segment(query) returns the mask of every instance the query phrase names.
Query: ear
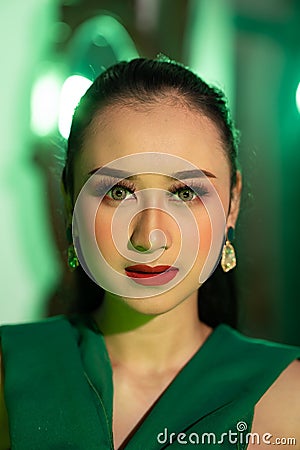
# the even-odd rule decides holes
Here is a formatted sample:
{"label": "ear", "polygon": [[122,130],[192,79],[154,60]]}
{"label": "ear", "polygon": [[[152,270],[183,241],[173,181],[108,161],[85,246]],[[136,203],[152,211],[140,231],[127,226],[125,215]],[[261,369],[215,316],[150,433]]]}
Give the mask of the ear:
{"label": "ear", "polygon": [[242,188],[242,176],[240,171],[236,171],[236,183],[231,192],[231,198],[229,211],[227,219],[227,225],[228,229],[230,227],[235,228],[235,227],[239,212],[241,196]]}

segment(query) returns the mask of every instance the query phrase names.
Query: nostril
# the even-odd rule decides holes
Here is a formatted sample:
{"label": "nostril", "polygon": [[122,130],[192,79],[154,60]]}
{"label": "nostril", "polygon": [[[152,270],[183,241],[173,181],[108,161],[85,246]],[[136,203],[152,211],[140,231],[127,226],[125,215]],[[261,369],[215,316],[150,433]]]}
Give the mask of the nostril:
{"label": "nostril", "polygon": [[149,208],[144,210],[134,217],[134,219],[131,223],[130,230],[128,237],[127,248],[140,253],[152,253],[160,250],[169,248],[171,243],[170,233],[168,229],[168,225],[165,223],[165,219],[160,210]]}
{"label": "nostril", "polygon": [[151,251],[151,244],[147,245],[147,246],[139,244],[132,238],[128,240],[127,246],[128,250],[133,250],[140,253],[146,253],[150,251]]}
{"label": "nostril", "polygon": [[129,239],[127,247],[129,250],[133,250],[140,253],[152,253],[157,250],[162,249],[166,249],[168,248],[167,244],[167,240],[165,234],[160,230],[154,230],[150,233],[149,238],[149,242],[147,242],[147,245],[143,245],[133,238]]}
{"label": "nostril", "polygon": [[134,247],[136,251],[141,252],[139,253],[144,253],[148,251],[150,248],[145,248],[144,246],[138,245]]}
{"label": "nostril", "polygon": [[143,235],[133,234],[129,240],[127,246],[129,250],[134,250],[140,253],[151,253],[159,249],[167,249],[167,239],[165,233],[159,229],[155,229],[150,232],[148,236]]}

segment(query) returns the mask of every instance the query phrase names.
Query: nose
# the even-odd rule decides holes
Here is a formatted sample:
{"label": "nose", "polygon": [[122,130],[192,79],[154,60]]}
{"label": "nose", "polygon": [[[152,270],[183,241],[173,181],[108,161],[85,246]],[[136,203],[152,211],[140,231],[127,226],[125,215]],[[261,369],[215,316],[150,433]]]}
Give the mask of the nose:
{"label": "nose", "polygon": [[168,249],[172,244],[170,229],[170,224],[168,227],[168,216],[165,212],[155,208],[147,208],[136,215],[132,222],[132,227],[129,241],[130,247],[133,247],[136,251],[152,253],[160,249]]}

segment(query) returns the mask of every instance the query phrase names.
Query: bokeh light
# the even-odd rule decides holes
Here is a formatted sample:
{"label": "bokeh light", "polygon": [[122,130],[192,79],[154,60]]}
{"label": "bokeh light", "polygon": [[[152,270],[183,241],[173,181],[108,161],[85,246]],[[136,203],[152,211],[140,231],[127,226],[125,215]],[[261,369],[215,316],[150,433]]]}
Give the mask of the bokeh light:
{"label": "bokeh light", "polygon": [[71,123],[73,114],[76,107],[80,99],[91,85],[92,81],[87,78],[80,75],[73,75],[68,77],[64,83],[61,91],[60,102],[59,118],[58,125],[60,134],[66,139],[68,138],[70,131]]}
{"label": "bokeh light", "polygon": [[299,81],[298,87],[296,91],[296,102],[297,108],[300,114],[300,83]]}
{"label": "bokeh light", "polygon": [[31,128],[34,133],[39,136],[45,136],[51,133],[57,128],[57,124],[59,111],[59,105],[60,93],[62,81],[57,71],[53,69],[40,75],[33,87],[31,98]]}

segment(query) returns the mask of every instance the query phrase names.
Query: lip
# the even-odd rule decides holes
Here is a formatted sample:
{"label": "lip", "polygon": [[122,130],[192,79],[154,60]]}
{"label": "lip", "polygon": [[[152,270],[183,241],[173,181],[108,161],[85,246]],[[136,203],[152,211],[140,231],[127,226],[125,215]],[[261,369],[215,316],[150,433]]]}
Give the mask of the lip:
{"label": "lip", "polygon": [[160,265],[153,267],[146,265],[133,265],[125,268],[125,272],[127,276],[137,283],[144,286],[160,286],[165,284],[172,280],[178,273],[179,269],[175,267],[166,265]]}

